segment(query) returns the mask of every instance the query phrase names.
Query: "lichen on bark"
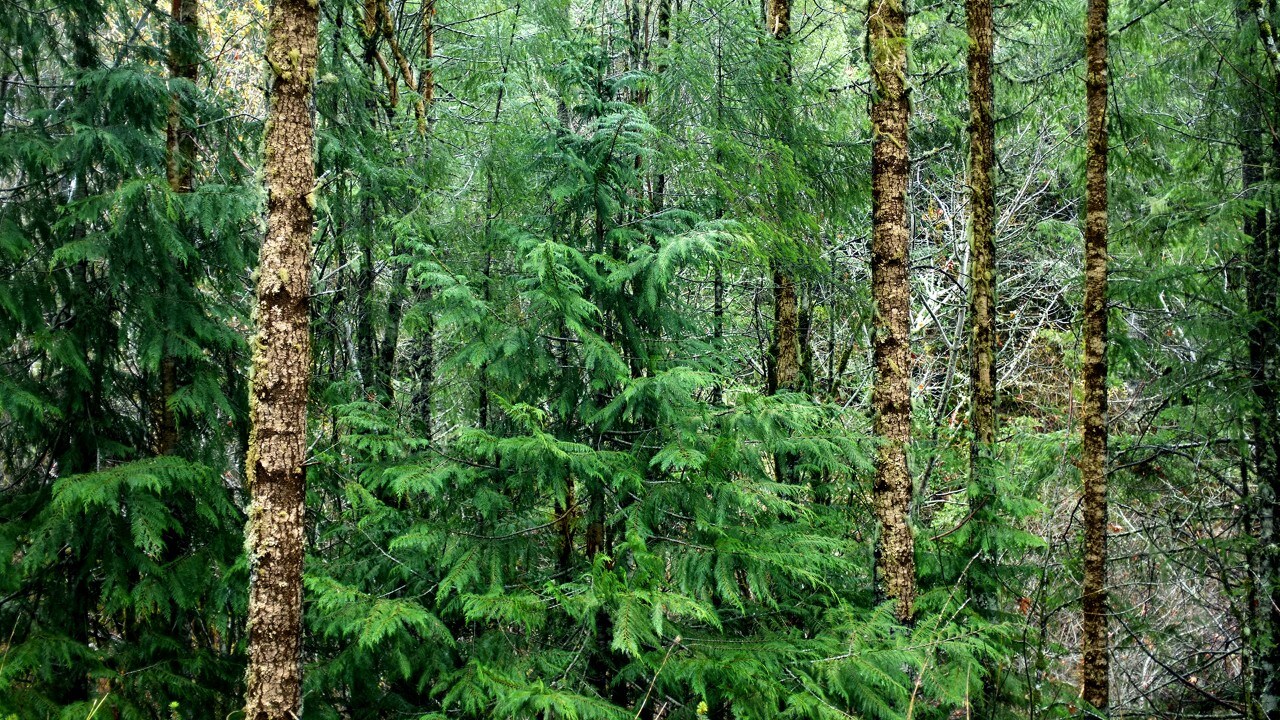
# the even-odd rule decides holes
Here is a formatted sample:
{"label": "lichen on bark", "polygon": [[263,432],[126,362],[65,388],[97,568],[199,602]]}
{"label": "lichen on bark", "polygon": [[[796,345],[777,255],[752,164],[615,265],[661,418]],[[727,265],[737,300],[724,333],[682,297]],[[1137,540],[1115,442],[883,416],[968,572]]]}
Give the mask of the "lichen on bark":
{"label": "lichen on bark", "polygon": [[310,365],[310,263],[314,210],[308,199],[314,191],[314,123],[311,100],[317,57],[317,3],[300,0],[276,0],[270,11],[268,46],[290,66],[272,77],[265,142],[266,150],[267,228],[259,259],[257,321],[259,330],[254,345],[250,410],[252,423],[246,467],[251,495],[247,539],[251,574],[248,619],[249,651],[245,717],[254,720],[290,720],[301,717],[301,634],[303,535],[305,515],[306,412]]}

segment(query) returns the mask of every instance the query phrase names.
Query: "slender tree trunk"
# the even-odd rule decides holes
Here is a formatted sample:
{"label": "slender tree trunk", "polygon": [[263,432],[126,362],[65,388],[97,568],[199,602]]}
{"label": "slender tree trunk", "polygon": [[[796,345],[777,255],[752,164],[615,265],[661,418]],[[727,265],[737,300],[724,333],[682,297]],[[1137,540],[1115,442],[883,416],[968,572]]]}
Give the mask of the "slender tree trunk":
{"label": "slender tree trunk", "polygon": [[1107,551],[1107,435],[1108,227],[1107,39],[1108,0],[1089,0],[1086,27],[1086,61],[1087,151],[1086,170],[1085,271],[1083,381],[1081,473],[1084,497],[1084,555],[1082,656],[1082,698],[1105,717],[1109,699],[1108,606],[1106,591]]}
{"label": "slender tree trunk", "polygon": [[[172,22],[170,29],[168,56],[168,69],[170,78],[194,83],[198,76],[199,47],[198,42],[198,0],[172,0],[171,8]],[[196,149],[194,132],[183,120],[181,95],[175,87],[171,91],[167,130],[166,157],[167,180],[173,192],[192,192]]]}
{"label": "slender tree trunk", "polygon": [[371,199],[366,197],[363,203],[363,219],[367,234],[359,239],[361,263],[356,300],[357,308],[356,331],[357,364],[360,368],[364,392],[373,393],[381,384],[379,363],[375,346],[375,333],[373,311],[376,306],[374,296],[377,280],[377,271],[374,254],[374,235],[377,222]]}
{"label": "slender tree trunk", "polygon": [[[668,65],[665,53],[670,44],[671,38],[671,11],[674,0],[658,0],[657,27],[657,45],[660,55],[656,68],[656,73],[660,75],[666,72]],[[661,212],[664,206],[666,189],[666,174],[661,172],[655,177],[651,196],[651,205],[655,213]]]}
{"label": "slender tree trunk", "polygon": [[[193,190],[196,149],[194,133],[184,120],[181,95],[176,87],[171,89],[166,138],[166,173],[170,189],[176,193],[189,193]],[[168,56],[168,71],[171,79],[194,84],[197,79],[199,54],[198,37],[198,0],[172,0]],[[154,413],[154,449],[157,454],[167,454],[173,451],[179,439],[176,415],[168,403],[177,386],[177,364],[169,349],[166,341],[160,364],[160,390]]]}
{"label": "slender tree trunk", "polygon": [[797,389],[800,375],[798,302],[794,279],[781,265],[779,261],[773,260],[774,315],[773,362],[770,394]]}
{"label": "slender tree trunk", "polygon": [[[1251,239],[1247,259],[1246,292],[1250,318],[1249,343],[1249,364],[1254,402],[1250,419],[1252,435],[1252,469],[1256,482],[1255,497],[1246,499],[1251,514],[1258,520],[1258,548],[1249,550],[1250,572],[1258,607],[1246,608],[1253,616],[1254,676],[1252,690],[1257,699],[1257,712],[1270,720],[1280,719],[1280,386],[1280,335],[1276,319],[1280,309],[1280,220],[1271,201],[1244,228]],[[1257,127],[1245,139],[1243,179],[1246,186],[1274,182],[1280,159],[1280,142],[1272,133],[1270,147],[1262,147],[1268,120],[1273,123],[1280,115],[1275,93],[1280,90],[1280,42],[1268,8],[1259,0],[1249,0],[1271,75],[1271,95],[1247,110]]]}
{"label": "slender tree trunk", "polygon": [[[723,254],[718,254],[713,260],[714,265],[713,284],[713,349],[717,352],[722,351],[724,346],[725,310],[725,282],[723,268]],[[724,128],[724,89],[723,26],[719,25],[715,34],[715,127],[718,131]],[[715,220],[723,219],[726,208],[726,200],[718,191],[715,198]],[[712,390],[711,397],[712,404],[719,405],[723,402],[723,384],[717,381]],[[717,146],[714,152],[715,165],[723,173],[724,163],[724,151]],[[722,21],[721,16],[717,15],[718,21]]]}
{"label": "slender tree trunk", "polygon": [[251,400],[252,426],[247,464],[251,500],[247,545],[251,574],[248,614],[249,658],[245,717],[250,720],[295,720],[301,716],[302,563],[303,559],[306,443],[306,416],[310,362],[309,298],[311,241],[314,219],[314,125],[311,104],[317,57],[318,3],[313,0],[275,0],[271,6],[266,57],[272,70],[265,144],[265,173],[268,196],[267,228],[260,254],[258,273],[258,335],[254,352]]}
{"label": "slender tree trunk", "polygon": [[[1267,518],[1276,519],[1274,479],[1280,471],[1280,430],[1274,422],[1278,410],[1274,369],[1275,328],[1270,320],[1276,312],[1275,276],[1267,278],[1277,252],[1274,226],[1268,222],[1268,208],[1264,206],[1244,218],[1243,231],[1249,238],[1245,284],[1247,309],[1251,320],[1248,341],[1248,364],[1254,403],[1247,420],[1252,438],[1252,452],[1242,470],[1243,531],[1247,536],[1261,539],[1277,531],[1268,525]],[[1246,546],[1245,559],[1248,570],[1244,615],[1246,630],[1244,652],[1246,718],[1260,720],[1274,714],[1280,701],[1280,693],[1274,628],[1280,627],[1267,605],[1274,604],[1260,602],[1260,596],[1268,597],[1276,575],[1266,557],[1267,542]],[[1246,196],[1254,196],[1266,180],[1267,168],[1264,124],[1255,106],[1241,116],[1248,125],[1241,130],[1242,188]],[[1257,482],[1253,492],[1249,486],[1250,476]]]}
{"label": "slender tree trunk", "polygon": [[811,393],[815,392],[815,373],[812,340],[812,319],[813,301],[812,297],[813,285],[808,285],[805,297],[799,301],[798,328],[797,342],[799,350],[799,387],[805,391]]}
{"label": "slender tree trunk", "polygon": [[994,496],[991,475],[996,433],[995,386],[995,249],[994,242],[995,198],[993,178],[994,166],[994,91],[992,79],[993,15],[991,0],[966,0],[966,13],[969,38],[968,64],[970,117],[969,180],[970,202],[970,281],[969,320],[971,325],[970,418],[973,436],[970,448],[970,474],[969,495],[972,529],[971,551],[977,558],[969,580],[980,609],[989,609],[992,591],[988,553],[982,546],[993,514],[989,506]]}
{"label": "slender tree trunk", "polygon": [[[996,358],[995,299],[996,279],[994,231],[995,218],[994,165],[993,9],[991,0],[966,0],[966,20],[969,38],[968,64],[970,117],[969,180],[970,203],[969,272],[970,282],[969,315],[970,329],[970,420],[971,428],[969,498],[971,521],[968,555],[974,558],[967,580],[977,611],[988,617],[993,616],[997,592],[991,530],[997,516],[992,506],[996,492],[993,481],[997,418],[995,407]],[[984,679],[980,708],[994,708],[996,685],[991,672]]]}
{"label": "slender tree trunk", "polygon": [[986,480],[986,464],[995,441],[996,417],[994,406],[995,384],[995,308],[994,187],[993,180],[994,158],[993,84],[992,79],[993,28],[991,0],[967,0],[966,12],[970,44],[968,56],[970,113],[969,175],[970,179],[970,319],[972,331],[971,400],[971,420],[974,439],[971,449],[971,485],[984,493],[988,490]]}
{"label": "slender tree trunk", "polygon": [[1253,438],[1252,450],[1253,474],[1257,480],[1255,513],[1262,522],[1259,538],[1261,546],[1255,561],[1260,567],[1257,573],[1261,616],[1256,624],[1267,629],[1264,636],[1267,641],[1256,659],[1257,678],[1255,689],[1262,711],[1269,720],[1280,720],[1280,394],[1277,390],[1278,357],[1276,319],[1280,311],[1277,301],[1277,285],[1280,278],[1280,229],[1273,215],[1259,235],[1253,237],[1250,245],[1247,284],[1248,305],[1252,321],[1249,336],[1249,356],[1255,407],[1251,415]]}
{"label": "slender tree trunk", "polygon": [[[433,310],[430,306],[433,300],[433,288],[427,287],[421,290],[421,299],[428,307],[425,313],[423,326],[420,331],[421,335],[416,340],[415,376],[417,384],[412,399],[414,411],[420,423],[419,433],[430,443],[434,434],[433,400],[435,379],[435,327]],[[481,429],[485,429],[482,422]]]}
{"label": "slender tree trunk", "polygon": [[879,442],[872,500],[880,527],[876,551],[880,591],[896,601],[896,615],[904,624],[912,620],[915,592],[914,537],[908,520],[913,487],[906,456],[911,432],[910,362],[910,291],[908,273],[910,242],[907,225],[906,196],[909,167],[908,142],[909,102],[905,81],[907,69],[905,26],[906,16],[903,0],[873,0],[869,6],[868,41],[874,86],[871,116],[873,137],[872,176],[873,191],[872,290],[875,308],[873,352],[876,374],[873,392],[874,430]]}
{"label": "slender tree trunk", "polygon": [[[434,422],[432,406],[435,378],[434,310],[431,306],[434,295],[433,289],[428,286],[417,289],[417,299],[427,305],[420,337],[415,338],[415,350],[414,367],[417,385],[413,394],[413,406],[420,421],[421,434],[430,442],[433,436]],[[423,67],[419,76],[418,88],[420,93],[418,127],[419,137],[424,145],[424,155],[429,159],[433,149],[429,135],[434,129],[436,121],[434,60],[435,56],[435,26],[436,0],[428,0],[423,9]],[[486,265],[486,302],[488,290],[488,269]]]}
{"label": "slender tree trunk", "polygon": [[[770,393],[798,389],[800,372],[799,335],[799,315],[796,285],[790,271],[780,259],[776,257],[771,261],[774,301],[774,332],[772,344],[772,363],[769,387]],[[767,29],[774,41],[778,43],[781,63],[774,81],[780,95],[780,107],[775,129],[783,143],[789,143],[791,120],[788,92],[791,81],[791,64],[789,43],[791,30],[791,0],[767,0],[766,15]],[[776,211],[784,233],[791,231],[792,199],[786,191],[778,190]]]}

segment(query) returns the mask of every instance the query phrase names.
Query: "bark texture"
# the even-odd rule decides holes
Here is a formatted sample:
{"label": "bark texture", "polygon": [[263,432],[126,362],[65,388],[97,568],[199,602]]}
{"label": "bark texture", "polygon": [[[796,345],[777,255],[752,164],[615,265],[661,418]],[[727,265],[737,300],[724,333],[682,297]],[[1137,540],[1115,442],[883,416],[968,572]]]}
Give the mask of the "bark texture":
{"label": "bark texture", "polygon": [[[167,62],[170,78],[195,83],[198,76],[199,51],[198,38],[198,0],[171,0],[171,21]],[[183,119],[181,93],[174,87],[171,92],[167,129],[166,158],[167,179],[172,190],[176,192],[190,192],[193,188],[196,147],[193,129]]]}
{"label": "bark texture", "polygon": [[799,329],[798,306],[795,282],[791,275],[775,259],[773,274],[774,296],[774,335],[773,380],[771,390],[775,392],[797,390],[800,374],[799,347]]}
{"label": "bark texture", "polygon": [[879,588],[884,595],[895,600],[897,618],[904,623],[912,620],[915,592],[914,534],[908,520],[913,486],[906,458],[911,429],[910,364],[910,291],[908,273],[910,239],[907,226],[906,199],[909,166],[908,145],[909,102],[905,80],[907,69],[905,26],[906,16],[903,0],[872,0],[868,9],[868,43],[874,88],[871,116],[873,137],[872,290],[875,308],[873,350],[876,373],[873,392],[874,430],[879,441],[872,500],[880,527],[876,550]]}
{"label": "bark texture", "polygon": [[968,62],[970,118],[969,176],[970,210],[970,303],[969,312],[971,327],[971,422],[973,434],[971,449],[971,491],[979,491],[970,498],[975,510],[987,501],[989,488],[989,461],[996,437],[995,388],[995,248],[994,243],[995,199],[993,179],[994,161],[993,83],[992,78],[993,30],[991,0],[967,0],[966,11],[969,42]]}
{"label": "bark texture", "polygon": [[314,218],[314,129],[311,101],[317,58],[317,0],[275,0],[270,11],[267,57],[272,72],[265,146],[265,170],[268,199],[267,231],[261,250],[258,272],[258,335],[254,352],[251,403],[252,426],[247,464],[251,494],[248,541],[251,576],[248,613],[249,659],[245,718],[252,720],[291,720],[301,717],[301,628],[307,396],[310,366],[309,296],[311,242]]}
{"label": "bark texture", "polygon": [[1108,604],[1106,591],[1108,514],[1107,491],[1108,398],[1107,394],[1108,292],[1108,137],[1107,128],[1108,0],[1089,0],[1086,25],[1086,95],[1087,123],[1086,146],[1085,291],[1084,295],[1082,441],[1080,465],[1083,489],[1084,525],[1084,553],[1082,655],[1082,698],[1105,717],[1109,695]]}
{"label": "bark texture", "polygon": [[[789,270],[780,259],[774,258],[771,263],[774,292],[774,331],[769,388],[772,393],[799,389],[800,366],[798,302],[795,282]],[[773,81],[779,88],[780,105],[774,129],[780,134],[784,143],[789,142],[791,121],[787,86],[791,83],[790,51],[788,47],[791,29],[791,0],[768,0],[766,17],[767,29],[774,41],[780,44],[780,66]],[[781,189],[776,200],[778,217],[785,231],[789,230],[792,199]]]}

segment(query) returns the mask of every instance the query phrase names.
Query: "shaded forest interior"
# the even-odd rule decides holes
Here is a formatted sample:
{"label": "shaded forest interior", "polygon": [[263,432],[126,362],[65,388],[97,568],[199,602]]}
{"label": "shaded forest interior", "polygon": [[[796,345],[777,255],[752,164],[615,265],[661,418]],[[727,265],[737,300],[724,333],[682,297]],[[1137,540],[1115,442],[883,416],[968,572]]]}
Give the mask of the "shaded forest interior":
{"label": "shaded forest interior", "polygon": [[831,0],[5,0],[0,3],[0,718],[151,719],[939,720],[1067,717],[1280,720],[1280,34],[1275,0]]}

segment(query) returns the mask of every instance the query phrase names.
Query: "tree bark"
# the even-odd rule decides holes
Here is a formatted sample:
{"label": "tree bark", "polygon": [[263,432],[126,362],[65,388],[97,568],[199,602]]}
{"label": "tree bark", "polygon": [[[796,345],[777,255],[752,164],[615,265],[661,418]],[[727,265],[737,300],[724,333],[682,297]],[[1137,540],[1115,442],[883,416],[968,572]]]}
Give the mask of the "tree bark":
{"label": "tree bark", "polygon": [[[171,89],[166,136],[166,173],[171,192],[183,194],[193,191],[196,148],[194,132],[184,121],[181,94],[176,87]],[[194,85],[198,76],[199,47],[198,42],[198,0],[171,0],[171,20],[167,64],[171,80],[186,81]],[[166,340],[160,364],[160,388],[153,412],[154,438],[154,450],[157,455],[168,454],[176,448],[179,438],[176,415],[168,403],[177,387],[177,362],[170,352]],[[162,275],[162,283],[168,284]]]}
{"label": "tree bark", "polygon": [[[776,257],[770,262],[774,292],[774,335],[772,345],[772,369],[769,388],[771,394],[782,391],[793,391],[799,389],[800,368],[798,307],[796,286],[790,271],[780,259]],[[780,45],[781,65],[775,77],[781,99],[780,108],[775,130],[780,134],[784,143],[789,143],[791,120],[786,93],[791,81],[791,65],[789,43],[791,28],[791,0],[768,0],[766,17],[767,29],[774,41]],[[792,200],[786,191],[780,190],[777,199],[777,213],[783,232],[789,232]]]}
{"label": "tree bark", "polygon": [[[970,279],[969,312],[970,336],[970,410],[971,440],[968,496],[971,521],[967,554],[973,558],[967,581],[977,611],[986,617],[994,617],[997,587],[992,531],[997,518],[993,505],[996,494],[994,482],[997,416],[995,406],[996,364],[995,296],[996,280],[994,228],[995,222],[994,159],[993,10],[991,0],[966,0],[966,21],[969,39],[967,62],[969,79],[969,169],[970,215],[969,227]],[[991,672],[984,677],[983,691],[978,701],[983,709],[995,707],[997,684]]]}
{"label": "tree bark", "polygon": [[995,199],[993,179],[994,157],[993,84],[992,80],[993,18],[991,0],[967,0],[966,12],[970,44],[968,58],[970,113],[969,183],[970,197],[970,319],[972,331],[971,399],[971,418],[974,441],[971,447],[971,485],[983,489],[985,477],[984,465],[995,441],[996,417],[994,406],[995,384],[995,286],[994,207]]}
{"label": "tree bark", "polygon": [[910,441],[911,421],[909,325],[910,321],[909,249],[906,209],[906,194],[909,168],[908,141],[909,103],[905,81],[907,69],[905,26],[906,16],[903,0],[873,0],[869,6],[868,39],[874,89],[871,117],[873,138],[872,294],[875,307],[873,353],[876,373],[873,391],[874,430],[879,442],[872,499],[880,528],[876,551],[879,591],[895,601],[897,619],[908,624],[913,616],[915,589],[914,537],[908,520],[913,486],[907,462],[907,448]]}
{"label": "tree bark", "polygon": [[245,717],[251,720],[295,720],[301,716],[301,639],[307,402],[310,365],[309,297],[311,241],[314,219],[314,125],[311,104],[317,57],[318,0],[275,0],[271,6],[266,55],[272,71],[265,145],[265,173],[268,196],[267,230],[260,253],[257,284],[259,332],[254,353],[250,414],[253,420],[246,468],[252,497],[247,540],[251,573],[248,613],[249,658]]}
{"label": "tree bark", "polygon": [[[171,7],[172,22],[170,29],[168,56],[168,67],[170,78],[195,83],[198,76],[199,49],[198,42],[198,0],[172,0]],[[171,88],[167,130],[166,157],[167,180],[173,192],[187,193],[192,192],[196,149],[194,131],[183,121],[181,95],[176,89]]]}
{"label": "tree bark", "polygon": [[969,298],[970,346],[970,415],[971,427],[969,501],[972,518],[970,552],[976,559],[970,575],[970,584],[980,611],[989,609],[993,589],[987,551],[982,547],[994,515],[990,506],[994,496],[991,476],[996,436],[995,383],[995,256],[994,233],[995,214],[994,171],[994,90],[992,78],[993,36],[993,13],[991,0],[966,0],[966,19],[969,38],[968,64],[970,117],[969,178],[970,206],[970,294]]}
{"label": "tree bark", "polygon": [[1108,308],[1108,135],[1107,128],[1108,0],[1089,0],[1086,25],[1086,107],[1087,111],[1086,168],[1085,268],[1083,380],[1081,473],[1084,498],[1084,552],[1082,658],[1082,698],[1103,716],[1107,713],[1109,693],[1108,602],[1106,593],[1108,508],[1107,501],[1108,408],[1107,381]]}

